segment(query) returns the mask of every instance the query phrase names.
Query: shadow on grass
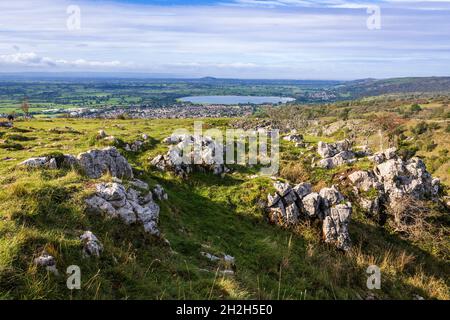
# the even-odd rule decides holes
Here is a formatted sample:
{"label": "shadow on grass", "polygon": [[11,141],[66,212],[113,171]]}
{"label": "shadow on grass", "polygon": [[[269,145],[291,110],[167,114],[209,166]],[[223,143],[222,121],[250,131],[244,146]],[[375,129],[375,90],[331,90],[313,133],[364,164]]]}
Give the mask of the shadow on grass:
{"label": "shadow on grass", "polygon": [[[192,182],[188,186],[159,179],[160,183],[169,191],[169,202],[163,205],[163,227],[167,232],[174,249],[187,257],[198,257],[198,265],[205,265],[204,258],[199,256],[199,252],[208,248],[213,252],[226,253],[235,256],[238,263],[237,278],[241,286],[247,289],[253,297],[264,298],[275,298],[280,297],[274,290],[279,286],[280,268],[284,274],[284,298],[302,298],[305,290],[310,291],[310,298],[348,298],[355,299],[359,296],[364,297],[370,292],[366,286],[367,275],[366,268],[371,264],[369,260],[366,265],[357,263],[354,256],[344,254],[318,241],[311,243],[317,245],[312,254],[307,253],[312,244],[299,233],[269,225],[263,214],[257,215],[248,215],[237,212],[235,203],[231,204],[221,201],[214,201],[197,193],[198,181]],[[392,259],[393,264],[402,262],[396,260],[403,255],[412,255],[416,258],[395,270],[400,273],[396,275],[387,274],[383,281],[383,290],[378,294],[379,298],[410,299],[416,294],[429,298],[428,294],[422,289],[408,282],[405,278],[421,273],[431,278],[448,279],[448,265],[410,242],[390,234],[386,230],[353,220],[351,230],[355,247],[361,247],[362,254],[375,257],[380,264],[386,257]],[[242,181],[234,179],[224,181],[201,175],[201,187],[210,187],[231,185],[238,186]],[[269,289],[263,290],[254,283],[257,279],[266,285]],[[320,234],[320,228],[312,226],[314,232]],[[240,206],[247,205],[241,202]]]}

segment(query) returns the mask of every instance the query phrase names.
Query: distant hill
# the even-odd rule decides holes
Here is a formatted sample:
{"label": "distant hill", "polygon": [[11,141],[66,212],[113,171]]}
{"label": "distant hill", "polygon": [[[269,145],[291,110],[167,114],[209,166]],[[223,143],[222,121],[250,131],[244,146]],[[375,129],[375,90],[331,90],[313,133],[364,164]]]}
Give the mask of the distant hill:
{"label": "distant hill", "polygon": [[382,80],[374,79],[366,79],[351,81],[342,84],[335,87],[338,93],[342,95],[348,95],[354,98],[366,96],[373,96],[394,93],[409,93],[416,92],[420,93],[437,92],[450,92],[450,77],[417,77],[413,78],[403,78],[381,79]]}

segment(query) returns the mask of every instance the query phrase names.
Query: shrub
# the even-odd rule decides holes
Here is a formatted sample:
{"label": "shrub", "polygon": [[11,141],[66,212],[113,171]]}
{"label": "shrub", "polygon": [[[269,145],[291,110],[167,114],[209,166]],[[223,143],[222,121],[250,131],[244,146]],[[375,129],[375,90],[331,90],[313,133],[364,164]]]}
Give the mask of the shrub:
{"label": "shrub", "polygon": [[413,127],[411,131],[415,134],[418,135],[425,133],[428,129],[428,127],[427,123],[422,121],[423,122],[419,122],[415,127]]}
{"label": "shrub", "polygon": [[425,148],[427,152],[430,152],[434,150],[437,146],[436,142],[435,144],[434,141],[429,142],[431,143],[426,144]]}
{"label": "shrub", "polygon": [[433,123],[429,123],[428,126],[428,130],[431,131],[435,131],[440,129],[441,128],[439,124],[435,122],[431,122]]}
{"label": "shrub", "polygon": [[391,224],[395,231],[405,234],[408,237],[412,239],[416,239],[420,238],[425,230],[429,229],[429,223],[426,221],[430,214],[430,208],[422,201],[417,200],[410,197],[405,197],[398,200],[395,204],[390,206],[389,212],[392,216]]}
{"label": "shrub", "polygon": [[420,105],[418,104],[413,104],[412,106],[411,104],[410,110],[411,112],[416,113],[421,111],[422,109]]}
{"label": "shrub", "polygon": [[306,169],[302,163],[298,162],[292,163],[292,162],[284,166],[283,166],[280,173],[281,177],[282,177],[294,183],[298,183],[309,180],[310,174],[309,175],[309,170]]}
{"label": "shrub", "polygon": [[417,146],[404,145],[400,147],[399,146],[398,155],[403,159],[409,159],[415,156],[415,155],[419,149]]}

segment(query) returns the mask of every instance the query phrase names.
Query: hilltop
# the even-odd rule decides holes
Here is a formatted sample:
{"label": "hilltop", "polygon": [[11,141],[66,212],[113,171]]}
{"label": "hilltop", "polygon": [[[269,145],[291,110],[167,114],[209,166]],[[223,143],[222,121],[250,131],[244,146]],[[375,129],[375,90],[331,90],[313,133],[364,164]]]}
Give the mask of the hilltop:
{"label": "hilltop", "polygon": [[[426,220],[427,228],[413,234],[397,232],[392,225],[380,227],[355,206],[349,231],[353,244],[346,254],[323,242],[317,223],[305,221],[293,229],[272,225],[263,204],[274,190],[272,178],[258,176],[258,168],[236,167],[222,178],[208,173],[194,173],[185,180],[169,172],[160,172],[149,163],[152,158],[167,151],[167,145],[162,141],[178,127],[192,129],[194,120],[118,120],[36,119],[15,122],[14,128],[0,128],[0,185],[0,297],[6,299],[16,298],[99,299],[361,299],[373,297],[380,299],[412,299],[419,296],[429,299],[448,299],[449,213],[442,205],[430,205]],[[28,170],[18,164],[32,156],[75,154],[114,145],[131,165],[136,177],[153,187],[159,183],[168,194],[168,201],[155,200],[161,208],[159,226],[163,239],[147,234],[138,225],[126,226],[118,220],[88,213],[84,200],[95,193],[95,183],[115,181],[110,175],[92,179],[70,168]],[[349,132],[341,128],[324,132],[319,122],[302,129],[304,146],[296,146],[290,141],[282,140],[280,179],[291,183],[310,182],[314,190],[337,184],[339,174],[353,169],[368,169],[372,166],[365,161],[328,170],[307,165],[307,160],[317,156],[315,149],[319,141],[333,142],[343,138]],[[82,271],[82,291],[67,290],[64,276],[56,277],[32,262],[44,251],[52,255],[61,274],[70,265],[79,265]],[[92,231],[103,245],[103,251],[99,258],[83,258],[80,236],[87,230]],[[370,291],[366,286],[366,267],[377,264],[382,270],[382,290]],[[234,257],[235,265],[233,274],[224,274],[220,263],[205,257],[204,253],[219,257],[227,255]],[[236,126],[236,119],[205,119],[205,127],[224,128]],[[436,131],[421,132],[448,142],[448,130],[442,122]],[[144,134],[149,136],[143,148],[135,152],[126,148]],[[96,138],[100,129],[116,139],[106,140]],[[447,171],[436,171],[437,176],[448,184]],[[337,120],[328,114],[322,119],[330,126]],[[352,197],[348,190],[342,189],[346,197]],[[437,152],[447,146],[439,145]],[[351,119],[343,122],[351,124]]]}

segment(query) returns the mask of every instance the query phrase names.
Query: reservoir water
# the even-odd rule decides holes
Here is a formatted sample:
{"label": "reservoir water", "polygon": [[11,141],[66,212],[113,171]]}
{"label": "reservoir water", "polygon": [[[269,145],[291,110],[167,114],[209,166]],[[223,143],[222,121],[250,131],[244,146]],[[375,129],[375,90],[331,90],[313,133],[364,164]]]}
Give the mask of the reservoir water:
{"label": "reservoir water", "polygon": [[225,105],[244,104],[262,104],[269,103],[273,104],[284,103],[290,102],[296,100],[293,98],[282,97],[266,96],[191,96],[178,99],[184,102],[190,102],[196,104],[221,104]]}

